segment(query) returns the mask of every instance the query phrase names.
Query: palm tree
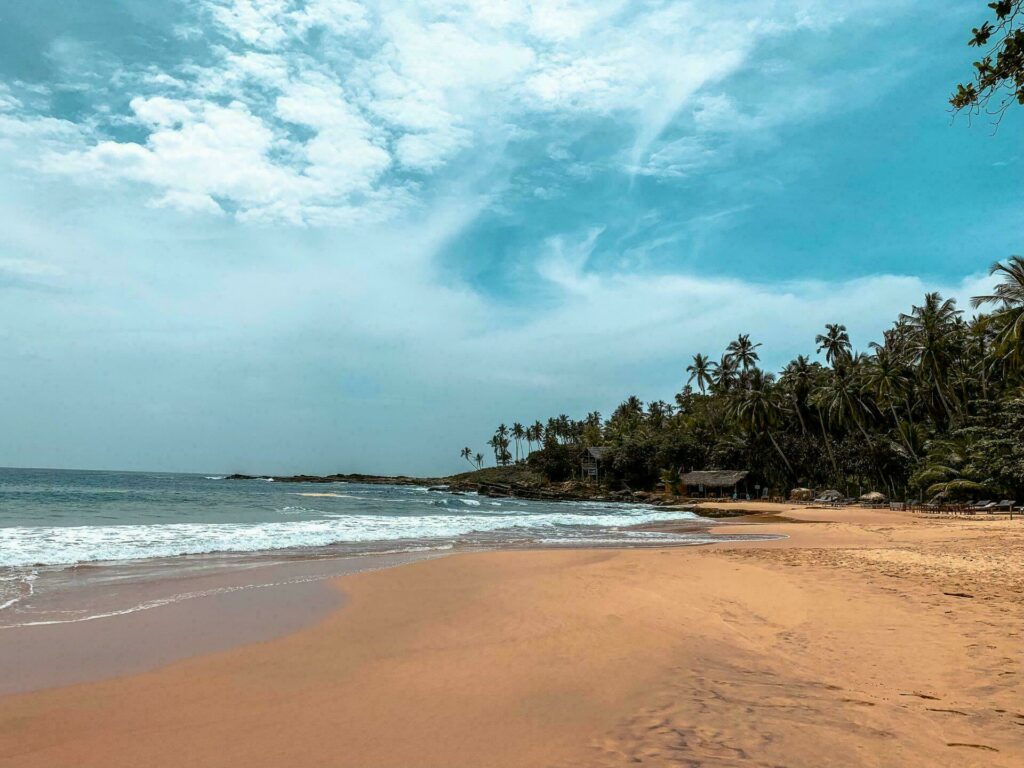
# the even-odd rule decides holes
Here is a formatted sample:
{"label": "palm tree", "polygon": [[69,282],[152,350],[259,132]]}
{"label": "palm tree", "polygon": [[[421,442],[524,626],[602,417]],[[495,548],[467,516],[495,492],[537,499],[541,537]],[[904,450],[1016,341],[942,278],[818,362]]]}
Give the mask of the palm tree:
{"label": "palm tree", "polygon": [[532,429],[534,434],[533,439],[538,445],[542,444],[544,437],[544,427],[542,423],[538,420],[533,423]]}
{"label": "palm tree", "polygon": [[479,452],[475,454],[474,459],[478,469],[482,468],[482,463],[484,459],[483,454]]}
{"label": "palm tree", "polygon": [[862,359],[859,355],[829,371],[827,376],[820,380],[811,397],[811,403],[815,406],[823,439],[837,482],[842,481],[829,436],[829,426],[842,430],[852,426],[858,427],[868,442],[870,440],[863,425],[863,419],[869,408],[862,396],[862,386],[859,380],[859,375],[863,366]]}
{"label": "palm tree", "polygon": [[781,382],[788,391],[789,397],[798,418],[802,433],[807,433],[805,417],[807,409],[807,403],[814,384],[818,366],[811,363],[808,357],[804,355],[800,355],[789,363],[783,372]]}
{"label": "palm tree", "polygon": [[508,437],[509,433],[507,425],[501,424],[488,442],[488,444],[494,452],[497,466],[504,466],[511,462],[511,454],[508,449],[510,444]]}
{"label": "palm tree", "polygon": [[695,381],[702,395],[706,393],[706,387],[710,386],[712,382],[711,372],[712,368],[712,364],[709,358],[705,354],[698,353],[693,356],[693,361],[691,365],[687,366],[686,370],[690,375],[687,381],[687,385]]}
{"label": "palm tree", "polygon": [[971,301],[972,307],[977,308],[985,304],[995,304],[999,305],[993,316],[997,328],[996,339],[1003,358],[1019,369],[1024,361],[1024,257],[1014,255],[1010,257],[1005,265],[999,262],[992,265],[990,275],[999,275],[1001,280],[992,294],[973,297]]}
{"label": "palm tree", "polygon": [[817,403],[829,417],[830,423],[840,428],[857,427],[866,439],[870,440],[864,425],[864,420],[870,413],[870,404],[864,397],[861,379],[865,366],[863,356],[859,354],[849,359],[848,364],[832,370],[815,393]]}
{"label": "palm tree", "polygon": [[990,489],[983,483],[979,483],[963,476],[963,471],[967,462],[967,447],[955,439],[932,440],[928,445],[928,456],[911,478],[911,484],[921,489],[930,497],[941,497],[971,495],[985,493]]}
{"label": "palm tree", "polygon": [[472,456],[473,452],[469,447],[464,447],[460,453],[461,458],[465,459],[473,466]]}
{"label": "palm tree", "polygon": [[773,391],[774,377],[755,368],[750,374],[747,385],[739,390],[733,404],[732,413],[743,425],[749,435],[766,434],[785,465],[790,477],[794,476],[793,468],[773,435],[771,427],[776,423],[780,409]]}
{"label": "palm tree", "polygon": [[712,364],[712,370],[711,374],[712,386],[715,392],[721,394],[725,394],[731,391],[737,382],[737,363],[730,355],[724,354],[718,363]]}
{"label": "palm tree", "polygon": [[526,435],[525,429],[521,423],[515,422],[513,425],[511,433],[515,441],[515,458],[517,464],[520,459],[520,444],[522,440]]}
{"label": "palm tree", "polygon": [[927,293],[921,306],[913,306],[910,314],[899,316],[907,331],[906,348],[917,368],[918,377],[924,389],[930,394],[935,416],[943,413],[947,421],[953,417],[948,384],[948,375],[953,361],[951,341],[960,313],[953,299],[943,299],[938,292]]}
{"label": "palm tree", "polygon": [[917,457],[915,446],[909,438],[910,432],[900,429],[901,420],[896,409],[897,403],[901,405],[906,404],[907,412],[907,421],[912,431],[913,427],[911,408],[909,402],[909,394],[912,389],[912,379],[905,367],[900,362],[894,352],[886,346],[872,343],[874,354],[867,365],[863,381],[864,388],[870,392],[880,407],[888,407],[892,414],[894,426],[911,455]]}
{"label": "palm tree", "polygon": [[755,350],[762,345],[759,343],[752,343],[748,334],[740,334],[737,339],[729,343],[726,354],[729,357],[745,372],[754,366],[759,360],[759,356]]}
{"label": "palm tree", "polygon": [[849,335],[845,325],[831,323],[826,325],[826,334],[818,334],[815,339],[818,353],[825,351],[827,363],[834,367],[849,359],[852,347]]}

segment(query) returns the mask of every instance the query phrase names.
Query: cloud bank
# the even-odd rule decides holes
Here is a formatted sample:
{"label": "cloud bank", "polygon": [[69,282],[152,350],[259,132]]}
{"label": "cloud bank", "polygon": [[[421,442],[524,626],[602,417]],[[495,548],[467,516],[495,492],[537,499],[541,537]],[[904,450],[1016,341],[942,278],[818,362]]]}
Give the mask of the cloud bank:
{"label": "cloud bank", "polygon": [[[880,69],[877,49],[895,57],[906,41],[879,33],[906,12],[907,4],[805,0],[733,3],[725,14],[696,2],[356,2],[352,0],[169,0],[96,12],[124,14],[99,27],[132,28],[140,46],[64,23],[57,9],[46,47],[28,74],[0,57],[0,214],[0,402],[5,434],[0,464],[214,471],[378,471],[438,473],[456,469],[461,445],[481,446],[496,422],[609,409],[628,394],[667,399],[683,384],[685,364],[695,352],[716,354],[740,331],[754,334],[772,368],[809,351],[824,322],[846,322],[860,347],[929,289],[966,299],[986,283],[977,272],[1006,246],[993,236],[985,254],[939,264],[930,252],[940,234],[915,223],[926,207],[952,221],[962,198],[927,199],[938,186],[911,173],[871,170],[872,184],[902,182],[880,214],[873,193],[857,188],[863,130],[834,131],[844,121],[879,118],[879,77],[895,89],[904,80]],[[836,43],[871,36],[862,55],[836,56]],[[899,263],[880,249],[891,239],[911,254]],[[941,114],[927,136],[948,136]]]}

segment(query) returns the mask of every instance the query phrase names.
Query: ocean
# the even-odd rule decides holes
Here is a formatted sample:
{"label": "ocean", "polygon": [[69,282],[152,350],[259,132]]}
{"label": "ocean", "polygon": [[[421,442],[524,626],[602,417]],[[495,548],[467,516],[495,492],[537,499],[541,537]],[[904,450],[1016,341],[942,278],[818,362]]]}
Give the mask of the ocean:
{"label": "ocean", "polygon": [[[605,547],[700,544],[713,540],[691,512],[634,504],[593,502],[553,502],[489,498],[411,486],[346,483],[317,484],[227,479],[219,475],[29,469],[0,469],[0,627],[89,619],[172,602],[197,591],[182,588],[183,576],[230,570],[237,572],[287,560],[319,561],[317,567],[307,569],[310,578],[326,578],[372,562],[352,559],[386,555],[433,556],[459,549],[571,546]],[[671,533],[636,526],[680,519],[694,521],[695,531]],[[247,586],[235,576],[232,589]],[[332,570],[332,563],[343,560],[345,568]]]}

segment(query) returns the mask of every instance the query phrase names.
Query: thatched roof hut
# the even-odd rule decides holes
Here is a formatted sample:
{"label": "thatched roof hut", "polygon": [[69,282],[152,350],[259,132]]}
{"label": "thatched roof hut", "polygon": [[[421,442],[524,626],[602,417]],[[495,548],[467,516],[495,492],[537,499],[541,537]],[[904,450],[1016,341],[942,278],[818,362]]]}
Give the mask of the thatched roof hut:
{"label": "thatched roof hut", "polygon": [[790,500],[795,501],[809,501],[813,499],[814,493],[812,489],[802,487],[792,489],[790,493]]}
{"label": "thatched roof hut", "polygon": [[716,491],[720,496],[725,490],[735,491],[737,485],[744,481],[750,472],[741,470],[705,470],[701,471],[680,472],[680,481],[684,488],[684,493],[691,493],[695,490],[699,493],[706,494],[710,491]]}
{"label": "thatched roof hut", "polygon": [[833,489],[828,489],[830,490],[826,490],[820,494],[819,498],[830,501],[837,501],[843,499],[843,494],[837,490]]}
{"label": "thatched roof hut", "polygon": [[687,486],[703,486],[707,488],[730,488],[735,486],[747,477],[749,471],[729,470],[708,470],[702,471],[680,472],[680,481]]}
{"label": "thatched roof hut", "polygon": [[876,503],[884,503],[888,498],[882,493],[877,491],[873,491],[860,496],[859,500],[863,502]]}

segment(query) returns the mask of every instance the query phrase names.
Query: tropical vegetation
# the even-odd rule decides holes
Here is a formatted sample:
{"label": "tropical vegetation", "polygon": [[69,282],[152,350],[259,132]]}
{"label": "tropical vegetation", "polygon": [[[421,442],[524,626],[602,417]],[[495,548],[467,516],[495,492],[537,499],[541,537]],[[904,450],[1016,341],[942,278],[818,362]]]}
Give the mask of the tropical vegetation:
{"label": "tropical vegetation", "polygon": [[[628,397],[605,419],[596,411],[578,420],[562,415],[529,425],[499,426],[489,442],[498,466],[522,462],[556,482],[579,475],[581,451],[589,446],[604,446],[608,482],[640,490],[664,483],[681,469],[728,468],[749,469],[752,481],[781,494],[794,487],[837,488],[850,495],[874,488],[893,498],[1024,498],[1024,258],[1016,256],[991,268],[996,284],[992,293],[973,298],[971,317],[951,299],[930,292],[863,350],[855,350],[845,325],[832,323],[814,340],[820,359],[800,354],[776,374],[761,368],[760,345],[744,333],[731,343],[717,362],[699,352],[685,368],[686,381],[671,402]],[[462,455],[473,463],[471,449],[465,448]]]}
{"label": "tropical vegetation", "polygon": [[967,110],[975,114],[985,111],[999,121],[1007,109],[1014,103],[1024,105],[1024,4],[1024,0],[996,0],[987,4],[994,16],[994,20],[985,20],[980,26],[973,29],[968,45],[982,51],[982,57],[974,62],[973,80],[958,84],[949,101],[955,111]]}

